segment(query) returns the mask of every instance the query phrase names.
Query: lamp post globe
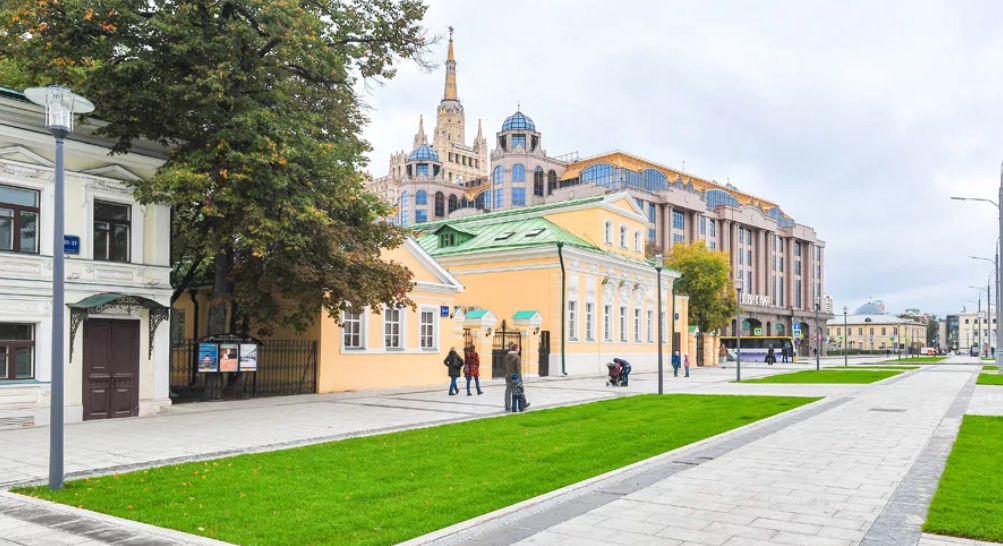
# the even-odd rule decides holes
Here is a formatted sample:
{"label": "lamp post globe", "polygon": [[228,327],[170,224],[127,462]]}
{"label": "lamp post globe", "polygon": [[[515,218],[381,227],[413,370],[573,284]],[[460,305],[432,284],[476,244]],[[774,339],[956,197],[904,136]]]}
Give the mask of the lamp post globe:
{"label": "lamp post globe", "polygon": [[95,109],[92,103],[63,86],[31,87],[23,92],[31,102],[45,107],[46,126],[55,138],[55,180],[53,246],[53,298],[51,354],[50,445],[49,470],[49,488],[56,491],[63,487],[64,473],[64,420],[65,390],[64,371],[65,367],[64,354],[65,263],[64,248],[65,183],[64,176],[64,138],[73,132],[74,115],[89,113]]}

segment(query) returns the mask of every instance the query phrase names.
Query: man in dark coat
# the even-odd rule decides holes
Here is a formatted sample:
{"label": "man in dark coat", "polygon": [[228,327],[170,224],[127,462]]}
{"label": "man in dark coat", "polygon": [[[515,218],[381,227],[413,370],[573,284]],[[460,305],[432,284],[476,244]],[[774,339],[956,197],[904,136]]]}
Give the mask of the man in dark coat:
{"label": "man in dark coat", "polygon": [[444,360],[444,365],[447,367],[449,376],[451,379],[451,383],[449,391],[449,395],[455,395],[460,392],[457,384],[457,380],[460,376],[464,363],[462,359],[455,350],[455,348],[451,348],[447,356]]}
{"label": "man in dark coat", "polygon": [[[505,408],[506,412],[511,411],[511,405],[513,389],[516,381],[512,379],[513,373],[522,380],[521,359],[518,344],[514,343],[510,345],[510,350],[506,355],[504,361],[504,368],[506,385],[505,394]],[[528,408],[528,403],[524,406]]]}

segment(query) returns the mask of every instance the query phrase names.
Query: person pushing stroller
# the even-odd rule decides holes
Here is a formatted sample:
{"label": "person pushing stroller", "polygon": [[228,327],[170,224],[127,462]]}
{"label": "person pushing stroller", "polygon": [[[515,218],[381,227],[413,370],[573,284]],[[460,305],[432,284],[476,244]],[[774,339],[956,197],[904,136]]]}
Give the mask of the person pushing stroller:
{"label": "person pushing stroller", "polygon": [[608,376],[607,380],[605,384],[608,386],[620,386],[621,382],[621,365],[615,362],[608,362],[606,366],[607,366],[608,370]]}

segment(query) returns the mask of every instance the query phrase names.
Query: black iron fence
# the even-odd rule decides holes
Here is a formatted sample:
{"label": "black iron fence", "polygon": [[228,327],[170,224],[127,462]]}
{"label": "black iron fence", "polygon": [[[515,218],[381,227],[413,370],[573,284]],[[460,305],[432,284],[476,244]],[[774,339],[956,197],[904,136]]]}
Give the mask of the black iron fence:
{"label": "black iron fence", "polygon": [[170,395],[174,403],[242,399],[254,397],[316,393],[317,349],[315,342],[298,340],[262,342],[258,349],[257,372],[199,373],[197,369],[198,341],[194,340],[172,341],[170,368]]}

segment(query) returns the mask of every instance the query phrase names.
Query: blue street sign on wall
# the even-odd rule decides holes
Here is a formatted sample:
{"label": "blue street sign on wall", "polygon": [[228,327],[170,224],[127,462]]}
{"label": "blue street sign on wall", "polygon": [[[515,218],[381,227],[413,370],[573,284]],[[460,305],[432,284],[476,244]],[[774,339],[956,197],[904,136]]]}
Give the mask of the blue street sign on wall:
{"label": "blue street sign on wall", "polygon": [[449,317],[449,306],[440,306],[440,316],[443,317]]}
{"label": "blue street sign on wall", "polygon": [[79,254],[80,250],[80,240],[79,236],[68,235],[64,235],[64,254]]}

